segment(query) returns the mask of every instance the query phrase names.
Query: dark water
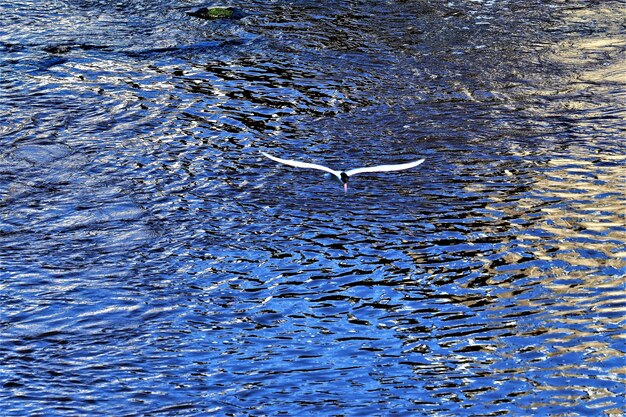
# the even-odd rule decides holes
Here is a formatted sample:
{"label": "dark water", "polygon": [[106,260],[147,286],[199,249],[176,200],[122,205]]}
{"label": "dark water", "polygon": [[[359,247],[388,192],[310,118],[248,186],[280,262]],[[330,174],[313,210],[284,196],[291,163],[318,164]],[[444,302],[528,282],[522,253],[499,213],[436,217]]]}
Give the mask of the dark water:
{"label": "dark water", "polygon": [[[199,3],[180,1],[3,1],[0,5],[0,402],[3,415],[396,415],[485,416],[500,415],[619,416],[626,414],[626,30],[624,1],[381,1],[361,2],[255,1],[238,4],[248,15],[240,20],[204,21],[185,14]],[[425,158],[427,163],[412,171],[354,177],[348,193],[318,173],[279,166],[259,155],[260,150],[344,168]]]}

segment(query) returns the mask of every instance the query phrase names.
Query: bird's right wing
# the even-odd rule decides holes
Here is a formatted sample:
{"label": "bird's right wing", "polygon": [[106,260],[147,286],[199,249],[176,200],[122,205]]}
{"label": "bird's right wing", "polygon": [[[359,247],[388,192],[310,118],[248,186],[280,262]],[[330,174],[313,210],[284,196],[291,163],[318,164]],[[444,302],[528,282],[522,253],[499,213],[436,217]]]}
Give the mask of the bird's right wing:
{"label": "bird's right wing", "polygon": [[324,166],[316,164],[292,160],[282,159],[271,155],[265,152],[261,152],[264,156],[276,162],[295,167],[321,170],[332,174],[340,179],[342,178],[340,172],[336,171]]}
{"label": "bird's right wing", "polygon": [[378,166],[357,168],[346,171],[346,175],[350,176],[362,173],[379,172],[383,172],[396,171],[408,169],[415,167],[423,163],[426,159],[421,159],[419,160],[402,164],[386,165],[382,165]]}

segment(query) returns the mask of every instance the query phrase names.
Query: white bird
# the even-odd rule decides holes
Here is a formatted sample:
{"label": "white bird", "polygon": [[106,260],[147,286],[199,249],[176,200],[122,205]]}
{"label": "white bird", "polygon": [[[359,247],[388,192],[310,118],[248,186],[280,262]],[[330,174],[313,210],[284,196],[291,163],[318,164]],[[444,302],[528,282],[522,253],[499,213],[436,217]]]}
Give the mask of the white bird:
{"label": "white bird", "polygon": [[398,171],[413,168],[423,163],[426,159],[420,159],[415,161],[402,164],[384,165],[369,167],[364,167],[352,169],[345,171],[337,171],[321,165],[310,163],[278,158],[271,155],[265,152],[260,152],[266,157],[276,162],[295,167],[302,168],[307,168],[321,170],[329,173],[335,176],[344,186],[344,190],[347,191],[349,178],[354,175],[362,173],[381,172]]}

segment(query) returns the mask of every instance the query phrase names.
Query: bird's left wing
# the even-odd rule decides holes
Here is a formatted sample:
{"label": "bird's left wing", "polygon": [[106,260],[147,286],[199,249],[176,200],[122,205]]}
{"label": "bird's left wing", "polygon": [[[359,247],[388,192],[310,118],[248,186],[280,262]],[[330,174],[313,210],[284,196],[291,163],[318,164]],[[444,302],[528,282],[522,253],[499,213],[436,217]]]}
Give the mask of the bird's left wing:
{"label": "bird's left wing", "polygon": [[330,173],[339,178],[341,178],[340,172],[334,170],[324,166],[316,164],[298,161],[292,160],[283,159],[276,157],[264,152],[261,152],[264,156],[270,159],[283,164],[295,167],[301,168],[305,168],[321,170]]}
{"label": "bird's left wing", "polygon": [[386,165],[382,165],[378,166],[357,168],[346,171],[346,175],[350,176],[362,173],[379,172],[397,171],[402,170],[409,169],[417,166],[423,163],[426,159],[421,159],[419,160],[402,164]]}

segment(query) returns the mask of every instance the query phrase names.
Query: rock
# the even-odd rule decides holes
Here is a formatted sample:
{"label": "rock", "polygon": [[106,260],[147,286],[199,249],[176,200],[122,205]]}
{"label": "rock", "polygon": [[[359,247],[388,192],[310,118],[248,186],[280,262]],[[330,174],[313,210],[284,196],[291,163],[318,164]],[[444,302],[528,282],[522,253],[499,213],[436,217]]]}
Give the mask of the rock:
{"label": "rock", "polygon": [[232,20],[241,19],[247,15],[241,10],[237,8],[233,7],[203,7],[193,12],[188,12],[188,15],[200,18],[209,20],[226,19],[234,19]]}
{"label": "rock", "polygon": [[45,51],[52,54],[63,54],[67,53],[71,50],[73,45],[49,45],[51,46],[46,46],[42,49]]}

